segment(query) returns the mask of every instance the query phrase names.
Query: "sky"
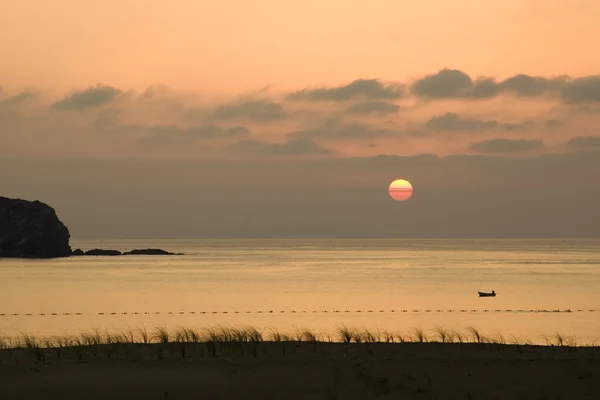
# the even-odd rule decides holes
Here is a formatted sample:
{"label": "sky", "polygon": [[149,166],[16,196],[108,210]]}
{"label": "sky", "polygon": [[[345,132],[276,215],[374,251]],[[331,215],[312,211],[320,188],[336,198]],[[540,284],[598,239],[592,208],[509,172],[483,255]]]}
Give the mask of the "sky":
{"label": "sky", "polygon": [[[593,0],[370,0],[309,0],[290,2],[271,0],[118,0],[0,1],[0,195],[43,201],[53,206],[75,238],[131,238],[342,237],[555,238],[600,237],[600,185],[595,184],[600,173],[600,53],[596,49],[600,33],[600,2]],[[386,192],[390,181],[407,178],[415,189],[407,202],[394,202]]]}

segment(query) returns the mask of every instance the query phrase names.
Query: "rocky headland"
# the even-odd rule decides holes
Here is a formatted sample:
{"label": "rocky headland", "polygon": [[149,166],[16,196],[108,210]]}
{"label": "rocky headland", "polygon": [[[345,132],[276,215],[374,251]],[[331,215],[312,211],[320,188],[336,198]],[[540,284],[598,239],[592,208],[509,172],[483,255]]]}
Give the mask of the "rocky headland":
{"label": "rocky headland", "polygon": [[68,229],[59,219],[53,208],[39,201],[30,201],[0,197],[0,258],[6,257],[19,258],[48,258],[67,257],[71,255],[71,248],[69,244],[70,234]]}
{"label": "rocky headland", "polygon": [[53,258],[75,256],[110,256],[133,255],[182,255],[178,253],[174,253],[159,249],[146,248],[122,252],[118,250],[102,249],[92,249],[85,251],[78,249],[72,251],[69,243],[70,237],[69,230],[58,217],[54,209],[48,205],[39,201],[30,201],[19,199],[13,199],[0,196],[0,258]]}

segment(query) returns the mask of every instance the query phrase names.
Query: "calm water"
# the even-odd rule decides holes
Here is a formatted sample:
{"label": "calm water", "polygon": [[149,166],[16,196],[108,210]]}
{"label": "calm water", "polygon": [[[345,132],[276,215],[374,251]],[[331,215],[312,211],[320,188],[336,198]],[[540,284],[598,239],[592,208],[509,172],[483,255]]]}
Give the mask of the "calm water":
{"label": "calm water", "polygon": [[[128,250],[135,248],[158,247],[187,254],[183,256],[74,257],[56,260],[24,260],[0,259],[0,314],[0,334],[11,335],[21,332],[39,335],[73,334],[94,329],[124,329],[141,326],[200,327],[219,325],[247,325],[291,331],[298,327],[332,332],[339,324],[408,332],[417,326],[427,330],[439,326],[459,330],[472,325],[490,334],[498,333],[540,341],[543,334],[575,335],[580,343],[600,339],[600,240],[541,241],[455,240],[214,240],[108,241],[72,241],[73,248],[109,248]],[[574,310],[570,313],[496,312],[506,310]],[[477,290],[498,292],[496,298],[478,298]]]}

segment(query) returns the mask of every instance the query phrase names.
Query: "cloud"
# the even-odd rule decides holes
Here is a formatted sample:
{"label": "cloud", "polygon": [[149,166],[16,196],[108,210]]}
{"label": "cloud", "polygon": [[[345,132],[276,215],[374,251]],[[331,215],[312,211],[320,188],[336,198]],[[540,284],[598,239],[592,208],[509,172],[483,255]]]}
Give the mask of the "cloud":
{"label": "cloud", "polygon": [[242,151],[257,151],[265,147],[267,143],[262,141],[251,139],[239,141],[232,144],[227,147],[229,150]]}
{"label": "cloud", "polygon": [[490,121],[487,121],[476,119],[463,118],[459,115],[455,113],[447,113],[442,115],[433,117],[425,123],[425,127],[433,130],[454,131],[472,131],[487,130],[495,128],[498,126],[498,122],[494,120]]}
{"label": "cloud", "polygon": [[472,79],[466,74],[459,70],[447,69],[443,69],[436,74],[428,75],[421,79],[416,81],[412,86],[412,93],[418,96],[434,98],[448,98],[463,97],[465,92],[469,90],[473,85]]}
{"label": "cloud", "polygon": [[75,91],[68,95],[63,99],[55,103],[50,108],[54,110],[79,110],[101,106],[110,103],[123,92],[121,90],[108,86],[102,85],[98,85],[83,90]]}
{"label": "cloud", "polygon": [[37,97],[37,94],[30,92],[23,92],[8,98],[4,99],[0,99],[0,124],[8,123],[8,120],[15,118],[19,114],[20,108],[23,104]]}
{"label": "cloud", "polygon": [[496,120],[484,120],[469,118],[464,118],[456,113],[446,113],[446,114],[435,116],[425,123],[425,127],[432,130],[445,131],[480,131],[496,129],[502,129],[511,130],[524,128],[532,123],[527,121],[519,124],[512,124],[502,123]]}
{"label": "cloud", "polygon": [[403,97],[403,90],[401,86],[397,85],[386,85],[375,79],[358,79],[346,85],[330,88],[306,89],[292,93],[287,96],[287,100],[326,101],[345,101],[354,98],[379,99],[397,99]]}
{"label": "cloud", "polygon": [[499,93],[500,89],[498,85],[494,79],[490,78],[480,78],[474,81],[468,92],[468,97],[476,99],[491,98],[495,96]]}
{"label": "cloud", "polygon": [[561,95],[564,100],[569,102],[600,101],[600,77],[594,76],[576,79],[565,76],[561,76],[550,78],[534,76],[523,74],[518,74],[499,82],[493,78],[485,77],[474,79],[463,71],[452,69],[442,69],[438,73],[429,75],[414,82],[411,87],[411,93],[418,97],[433,99],[476,99],[491,98],[503,93],[507,93],[522,97],[534,97],[553,93]]}
{"label": "cloud", "polygon": [[472,143],[470,149],[481,153],[494,154],[509,154],[526,152],[543,148],[545,144],[540,140],[516,140],[496,138],[496,139]]}
{"label": "cloud", "polygon": [[372,139],[394,134],[390,130],[362,124],[344,124],[338,121],[331,121],[323,127],[325,128],[305,130],[301,130],[290,133],[286,136],[293,139],[316,139],[343,140],[355,140]]}
{"label": "cloud", "polygon": [[[335,103],[288,103],[269,93],[224,99],[220,97],[209,97],[157,86],[138,92],[101,85],[68,92],[58,98],[47,100],[47,93],[5,92],[0,100],[0,129],[4,139],[2,154],[31,155],[67,155],[72,150],[98,157],[118,151],[121,155],[159,156],[161,143],[170,157],[219,157],[219,153],[193,152],[196,148],[222,148],[233,142],[254,139],[264,144],[257,147],[262,155],[272,152],[298,151],[302,145],[310,152],[311,145],[327,147],[345,157],[380,153],[412,155],[429,151],[438,155],[454,154],[468,148],[471,142],[492,138],[542,139],[543,132],[551,134],[547,141],[566,141],[575,136],[594,135],[595,117],[589,112],[584,115],[582,109],[597,109],[600,103],[548,105],[548,102],[529,104],[531,97],[524,97],[517,102],[512,99],[472,104],[473,95],[481,98],[514,89],[519,96],[534,95],[553,85],[558,100],[567,86],[572,89],[571,100],[589,102],[593,98],[595,79],[560,81],[517,76],[499,83],[491,78],[473,79],[458,70],[443,70],[424,81],[428,84],[415,87],[437,96],[438,82],[449,82],[444,94],[464,96],[453,103],[414,102],[414,99],[370,99],[369,96],[389,97],[389,91],[400,87],[384,84],[376,80],[355,82],[371,82],[376,86],[349,85],[319,89],[311,96],[349,100]],[[54,112],[49,109],[85,109],[86,112]],[[571,152],[565,144],[556,150]],[[388,95],[376,94],[378,88]]]}
{"label": "cloud", "polygon": [[185,127],[181,127],[174,125],[159,125],[148,127],[135,127],[140,130],[149,132],[149,136],[141,140],[142,143],[154,145],[167,144],[184,141],[195,140],[231,140],[249,136],[251,132],[249,129],[243,126],[238,126],[230,128],[225,128],[211,124],[205,125]]}
{"label": "cloud", "polygon": [[567,146],[573,149],[579,150],[594,149],[600,149],[600,136],[589,136],[585,137],[576,137],[571,139],[567,144]]}
{"label": "cloud", "polygon": [[36,93],[30,92],[23,92],[16,95],[0,101],[0,108],[7,108],[19,105],[29,100],[37,97]]}
{"label": "cloud", "polygon": [[530,120],[518,123],[506,123],[495,120],[485,120],[463,117],[456,113],[447,113],[430,118],[425,124],[411,124],[401,127],[394,127],[390,128],[360,123],[348,123],[335,119],[330,120],[321,128],[298,130],[287,134],[288,138],[296,139],[301,138],[317,139],[341,141],[366,140],[374,140],[384,138],[410,137],[415,138],[429,136],[436,132],[475,132],[497,130],[512,131],[525,129],[534,124]]}
{"label": "cloud", "polygon": [[374,114],[383,115],[397,113],[400,108],[398,105],[386,102],[380,101],[371,101],[369,102],[363,102],[355,104],[347,108],[345,111],[347,114],[362,115],[367,115]]}
{"label": "cloud", "polygon": [[120,111],[115,109],[110,109],[110,108],[101,111],[93,122],[91,126],[95,129],[107,129],[116,128],[120,125],[120,121],[119,117]]}
{"label": "cloud", "polygon": [[236,104],[231,104],[219,106],[214,112],[212,117],[219,120],[251,120],[262,121],[277,120],[285,118],[286,114],[284,108],[279,104],[274,102],[263,100],[252,100]]}
{"label": "cloud", "polygon": [[238,126],[230,128],[225,128],[210,124],[209,125],[193,126],[186,128],[182,128],[175,126],[156,126],[152,128],[152,131],[164,134],[165,133],[169,134],[178,133],[198,138],[232,138],[249,135],[251,130],[243,126]]}
{"label": "cloud", "polygon": [[518,96],[528,97],[541,95],[548,92],[560,90],[567,82],[567,78],[556,78],[550,79],[542,77],[535,77],[524,74],[518,74],[499,83],[498,86],[501,91],[514,93]]}
{"label": "cloud", "polygon": [[288,155],[306,155],[315,154],[329,155],[335,152],[319,145],[312,140],[307,138],[297,138],[299,139],[294,139],[281,144],[271,144],[264,148],[266,153],[281,155],[283,154]]}
{"label": "cloud", "polygon": [[564,125],[564,122],[556,119],[550,119],[545,122],[546,127],[551,128],[556,128],[560,127]]}
{"label": "cloud", "polygon": [[298,138],[296,139],[292,139],[283,143],[270,143],[254,140],[246,140],[235,143],[229,146],[228,149],[240,152],[260,153],[274,155],[288,155],[292,156],[299,155],[332,155],[336,152],[330,149],[322,147],[311,139],[307,138]]}
{"label": "cloud", "polygon": [[567,103],[599,102],[600,102],[600,75],[596,75],[577,79],[565,86],[562,92],[562,98]]}

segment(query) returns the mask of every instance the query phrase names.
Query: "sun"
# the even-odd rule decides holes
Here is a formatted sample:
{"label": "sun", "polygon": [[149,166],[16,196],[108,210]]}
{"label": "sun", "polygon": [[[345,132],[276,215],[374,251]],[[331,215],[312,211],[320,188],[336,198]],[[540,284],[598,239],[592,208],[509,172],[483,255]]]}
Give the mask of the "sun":
{"label": "sun", "polygon": [[389,195],[396,201],[406,201],[412,196],[413,190],[411,183],[406,180],[402,179],[397,179],[392,182],[389,186],[388,191]]}

